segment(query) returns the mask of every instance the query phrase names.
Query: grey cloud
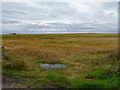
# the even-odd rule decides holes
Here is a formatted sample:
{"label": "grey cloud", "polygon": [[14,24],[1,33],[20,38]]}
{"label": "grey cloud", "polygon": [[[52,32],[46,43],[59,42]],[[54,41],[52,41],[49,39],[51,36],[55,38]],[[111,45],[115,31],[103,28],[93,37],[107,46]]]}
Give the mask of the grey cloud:
{"label": "grey cloud", "polygon": [[3,28],[3,33],[13,32],[26,33],[30,33],[34,32],[39,33],[44,30],[51,31],[65,31],[68,29],[73,32],[81,32],[79,31],[86,32],[100,32],[98,31],[105,32],[117,32],[117,3],[113,2],[107,2],[99,3],[101,2],[96,3],[92,2],[90,3],[86,3],[78,2],[80,3],[64,2],[23,2],[19,3],[15,2],[4,2],[3,5],[2,13],[3,19],[2,18]]}

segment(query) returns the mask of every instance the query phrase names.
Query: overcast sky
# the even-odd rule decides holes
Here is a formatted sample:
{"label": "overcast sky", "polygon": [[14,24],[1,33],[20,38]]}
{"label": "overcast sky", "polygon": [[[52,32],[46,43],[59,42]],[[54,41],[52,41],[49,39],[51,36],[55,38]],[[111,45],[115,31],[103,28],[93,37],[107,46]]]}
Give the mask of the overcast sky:
{"label": "overcast sky", "polygon": [[14,32],[19,33],[32,33],[59,32],[67,32],[68,30],[71,32],[92,32],[90,33],[97,32],[110,32],[108,33],[117,32],[118,30],[118,3],[116,2],[25,2],[3,2],[2,5],[2,21],[3,33],[10,33]]}

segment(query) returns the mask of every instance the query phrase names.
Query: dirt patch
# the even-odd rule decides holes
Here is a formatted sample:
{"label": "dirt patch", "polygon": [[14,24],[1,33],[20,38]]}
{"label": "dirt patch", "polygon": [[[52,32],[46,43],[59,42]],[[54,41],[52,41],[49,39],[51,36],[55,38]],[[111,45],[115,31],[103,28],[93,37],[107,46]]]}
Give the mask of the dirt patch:
{"label": "dirt patch", "polygon": [[9,76],[4,74],[2,74],[2,88],[26,88],[28,87],[22,84],[23,81],[21,80],[16,80]]}

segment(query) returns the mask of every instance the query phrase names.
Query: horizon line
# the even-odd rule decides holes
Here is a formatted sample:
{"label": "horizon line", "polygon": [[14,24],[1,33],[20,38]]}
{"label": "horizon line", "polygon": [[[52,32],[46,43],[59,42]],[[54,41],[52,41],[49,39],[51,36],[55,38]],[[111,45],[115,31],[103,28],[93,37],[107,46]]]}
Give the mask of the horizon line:
{"label": "horizon line", "polygon": [[87,33],[85,34],[89,33],[93,34],[92,33],[100,34],[101,33],[104,34],[108,34],[106,33],[111,34],[115,34],[120,33],[120,32],[60,32],[62,33],[55,32],[49,33],[51,32],[43,33],[19,33],[14,32],[10,33],[0,33],[1,34],[14,34],[12,33],[19,34],[78,34]]}

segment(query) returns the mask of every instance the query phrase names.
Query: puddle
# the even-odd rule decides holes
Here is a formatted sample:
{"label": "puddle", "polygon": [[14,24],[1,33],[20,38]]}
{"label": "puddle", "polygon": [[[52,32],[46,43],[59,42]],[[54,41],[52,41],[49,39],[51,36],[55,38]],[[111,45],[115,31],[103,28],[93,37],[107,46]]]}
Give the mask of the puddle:
{"label": "puddle", "polygon": [[47,69],[52,68],[65,68],[66,70],[66,65],[62,64],[40,64],[40,66],[44,68],[49,68]]}

